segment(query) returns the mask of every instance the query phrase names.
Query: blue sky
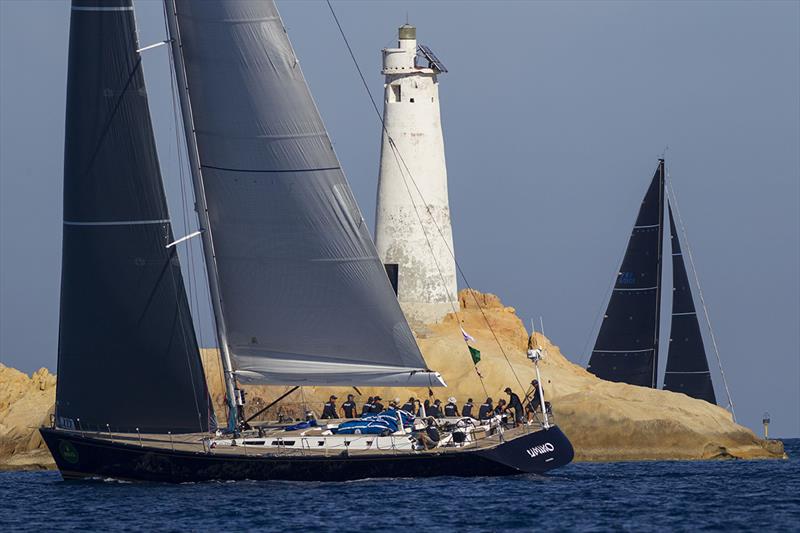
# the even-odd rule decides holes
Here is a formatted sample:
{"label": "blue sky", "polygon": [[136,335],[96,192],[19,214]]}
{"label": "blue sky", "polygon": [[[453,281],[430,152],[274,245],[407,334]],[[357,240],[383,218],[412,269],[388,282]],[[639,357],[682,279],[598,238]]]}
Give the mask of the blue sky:
{"label": "blue sky", "polygon": [[[668,166],[678,197],[740,421],[757,430],[763,411],[771,412],[773,435],[800,436],[800,29],[800,2],[338,2],[334,5],[373,93],[381,95],[380,49],[395,42],[396,28],[407,19],[418,27],[419,42],[429,44],[449,69],[440,86],[456,253],[474,288],[498,294],[525,319],[543,317],[546,332],[571,360],[584,364],[643,193],[665,146]],[[65,1],[0,1],[0,361],[28,371],[44,366],[55,369],[57,342],[64,114],[69,6]],[[325,3],[278,2],[313,93],[365,216],[373,220],[381,130]],[[177,234],[182,234],[177,163],[165,47],[145,52],[144,65],[164,173]],[[160,1],[146,0],[136,3],[141,43],[148,44],[164,38]],[[213,343],[207,308],[198,313],[204,344]]]}

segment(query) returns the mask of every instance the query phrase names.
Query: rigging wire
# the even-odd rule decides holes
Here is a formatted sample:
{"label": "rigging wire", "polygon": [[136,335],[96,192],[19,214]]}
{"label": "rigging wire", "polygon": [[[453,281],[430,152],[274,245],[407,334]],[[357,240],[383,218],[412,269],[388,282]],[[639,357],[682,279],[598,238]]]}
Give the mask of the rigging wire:
{"label": "rigging wire", "polygon": [[698,296],[700,300],[706,322],[716,357],[726,393],[729,406],[734,422],[736,422],[736,418],[734,405],[725,374],[714,332],[711,323],[709,314],[695,264],[685,225],[682,218],[678,204],[676,194],[672,185],[671,177],[669,176],[667,181],[669,196],[675,208],[675,213],[677,216],[690,264],[698,291]]}
{"label": "rigging wire", "polygon": [[[409,168],[392,138],[389,134],[382,115],[369,88],[368,84],[353,51],[348,39],[332,5],[330,0],[325,0],[337,26],[375,112],[381,124],[383,132],[387,139],[397,163],[401,166],[402,171],[403,167],[419,196],[425,204],[426,210],[434,226],[437,230],[457,269],[475,302],[487,326],[521,389],[524,388],[503,346],[491,325],[461,266],[456,259],[453,251],[444,235],[442,230],[432,214],[430,209]],[[432,253],[433,249],[415,203],[414,199],[404,175],[401,170],[405,186],[408,191],[416,214],[420,221],[425,238]],[[478,374],[483,385],[482,377]],[[434,262],[438,265],[434,258]]]}

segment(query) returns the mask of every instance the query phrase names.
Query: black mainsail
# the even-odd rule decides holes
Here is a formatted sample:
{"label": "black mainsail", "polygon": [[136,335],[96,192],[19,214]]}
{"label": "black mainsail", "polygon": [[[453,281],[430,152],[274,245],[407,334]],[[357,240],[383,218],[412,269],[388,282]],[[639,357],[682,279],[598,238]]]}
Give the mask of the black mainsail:
{"label": "black mainsail", "polygon": [[602,379],[655,388],[658,363],[659,331],[661,296],[661,279],[664,197],[664,160],[660,158],[658,166],[640,208],[590,360],[588,370]]}
{"label": "black mainsail", "polygon": [[63,246],[56,413],[56,426],[67,429],[133,431],[157,433],[207,431],[213,425],[207,388],[175,247],[165,248],[173,240],[151,124],[131,0],[73,0],[71,15],[65,149]]}
{"label": "black mainsail", "polygon": [[672,250],[673,284],[672,319],[669,348],[663,389],[678,392],[715,404],[716,399],[691,289],[674,220],[671,206],[668,207]]}

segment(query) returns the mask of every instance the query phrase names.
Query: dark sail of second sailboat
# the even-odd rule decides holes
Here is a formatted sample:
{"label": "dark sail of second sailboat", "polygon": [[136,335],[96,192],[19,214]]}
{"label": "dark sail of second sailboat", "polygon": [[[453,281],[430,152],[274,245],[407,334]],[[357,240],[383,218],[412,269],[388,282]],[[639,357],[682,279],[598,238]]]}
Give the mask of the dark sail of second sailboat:
{"label": "dark sail of second sailboat", "polygon": [[661,292],[661,263],[663,232],[664,183],[664,160],[660,158],[658,166],[640,208],[594,348],[587,369],[602,379],[655,388],[658,357]]}
{"label": "dark sail of second sailboat", "polygon": [[668,208],[671,240],[673,280],[672,308],[669,349],[663,388],[716,404],[716,399],[689,281],[671,207],[665,200],[665,181],[664,160],[660,158],[658,167],[642,203],[589,364],[588,370],[603,379],[636,385],[657,388],[660,313],[662,284],[664,210]]}
{"label": "dark sail of second sailboat", "polygon": [[672,319],[669,348],[663,389],[678,392],[715,404],[716,399],[705,350],[680,243],[673,217],[672,208],[668,206],[672,252],[673,282]]}

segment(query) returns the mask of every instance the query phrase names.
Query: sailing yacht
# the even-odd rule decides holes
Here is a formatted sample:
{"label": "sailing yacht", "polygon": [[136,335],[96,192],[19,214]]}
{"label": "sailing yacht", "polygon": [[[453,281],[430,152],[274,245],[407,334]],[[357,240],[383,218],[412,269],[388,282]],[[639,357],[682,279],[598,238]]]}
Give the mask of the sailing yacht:
{"label": "sailing yacht", "polygon": [[[193,181],[199,231],[176,240],[170,224],[152,127],[131,0],[73,0],[70,32],[64,180],[63,256],[56,405],[52,426],[40,431],[65,479],[94,477],[175,482],[231,479],[345,480],[372,477],[457,475],[466,476],[544,472],[571,462],[573,447],[558,427],[548,421],[508,429],[498,420],[447,419],[440,423],[441,438],[431,449],[414,436],[430,422],[388,411],[384,416],[397,418],[392,430],[346,432],[340,424],[268,424],[252,429],[243,421],[241,384],[434,387],[446,386],[441,374],[428,368],[405,319],[315,105],[275,5],[270,1],[222,0],[215,2],[164,0],[172,64]],[[226,387],[227,420],[219,425],[214,415],[176,249],[195,235],[201,239]]]}
{"label": "sailing yacht", "polygon": [[672,263],[672,307],[667,362],[662,389],[681,393],[713,404],[717,403],[696,308],[671,205],[666,196],[664,159],[659,159],[657,168],[644,197],[624,255],[587,369],[602,379],[658,389],[658,354],[662,339],[660,311],[663,291],[662,273],[665,210],[668,214]]}

